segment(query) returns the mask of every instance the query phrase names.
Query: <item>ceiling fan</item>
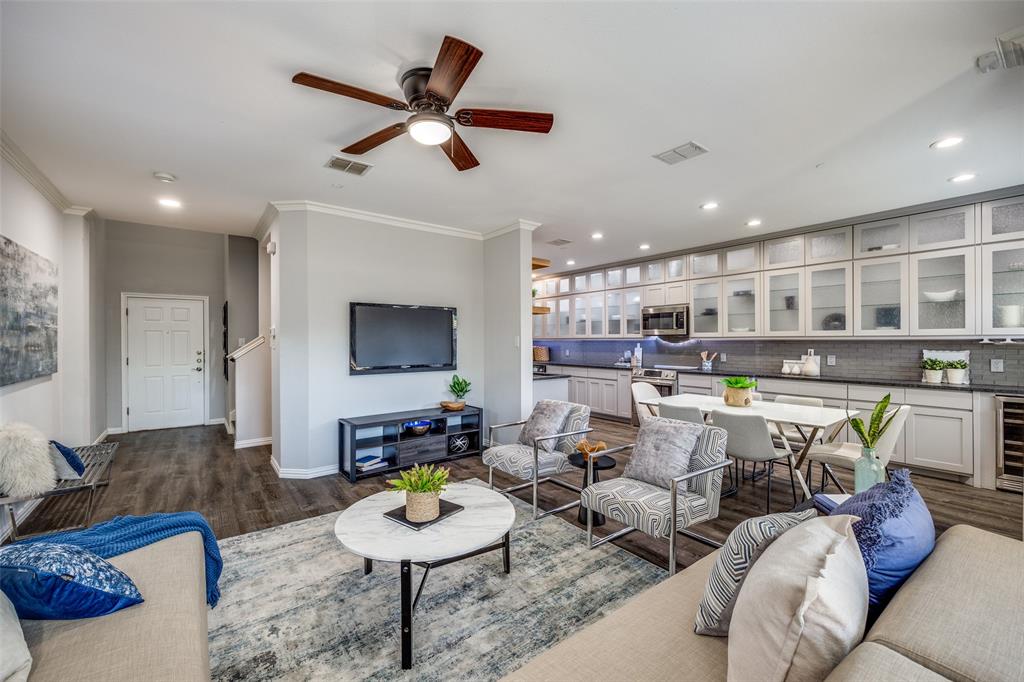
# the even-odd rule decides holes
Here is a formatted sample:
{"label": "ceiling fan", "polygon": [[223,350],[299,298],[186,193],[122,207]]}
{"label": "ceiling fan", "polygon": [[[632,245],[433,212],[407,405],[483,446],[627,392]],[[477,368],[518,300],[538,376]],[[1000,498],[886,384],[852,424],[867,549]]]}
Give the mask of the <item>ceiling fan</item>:
{"label": "ceiling fan", "polygon": [[405,102],[394,98],[304,72],[294,75],[292,82],[385,107],[397,111],[414,112],[405,122],[391,125],[342,149],[343,153],[360,155],[407,132],[420,144],[439,146],[460,172],[480,165],[478,161],[454,128],[454,121],[465,127],[491,128],[548,134],[553,124],[553,114],[493,109],[460,109],[453,115],[447,114],[449,107],[482,56],[482,51],[458,38],[445,36],[433,68],[414,68],[402,74],[401,81]]}

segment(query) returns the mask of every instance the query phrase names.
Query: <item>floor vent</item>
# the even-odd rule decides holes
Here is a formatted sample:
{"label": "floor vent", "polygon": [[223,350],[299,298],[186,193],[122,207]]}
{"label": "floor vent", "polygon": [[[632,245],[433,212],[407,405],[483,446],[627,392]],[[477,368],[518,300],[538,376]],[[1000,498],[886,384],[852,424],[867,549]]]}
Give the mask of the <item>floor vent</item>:
{"label": "floor vent", "polygon": [[359,176],[365,175],[372,167],[371,165],[338,157],[333,157],[327,162],[326,167],[336,170]]}
{"label": "floor vent", "polygon": [[672,165],[690,159],[708,152],[706,148],[693,141],[689,141],[677,147],[655,155],[653,157],[667,164]]}
{"label": "floor vent", "polygon": [[558,238],[553,240],[546,242],[547,244],[558,247],[564,246],[572,243],[571,240],[562,239]]}

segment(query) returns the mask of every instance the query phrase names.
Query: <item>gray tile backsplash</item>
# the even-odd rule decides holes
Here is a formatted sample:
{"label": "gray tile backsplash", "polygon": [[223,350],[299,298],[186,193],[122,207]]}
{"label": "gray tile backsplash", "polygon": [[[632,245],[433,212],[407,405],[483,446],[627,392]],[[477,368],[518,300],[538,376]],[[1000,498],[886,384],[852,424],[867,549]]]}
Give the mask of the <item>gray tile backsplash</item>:
{"label": "gray tile backsplash", "polygon": [[[723,364],[716,358],[715,368],[750,374],[781,371],[783,359],[797,360],[812,347],[821,358],[821,378],[853,378],[883,381],[887,378],[912,381],[921,378],[919,366],[923,350],[970,350],[972,383],[1002,386],[1019,386],[1024,384],[1024,344],[1003,345],[985,344],[972,340],[878,340],[822,338],[797,341],[790,340],[692,339],[676,343],[660,339],[626,340],[541,340],[536,345],[549,346],[553,362],[584,362],[588,364],[611,364],[640,342],[644,355],[644,366],[651,367],[657,364],[674,365],[699,365],[701,351],[727,353],[727,361]],[[989,370],[992,358],[1004,359],[1004,372],[994,373]],[[836,355],[836,366],[826,366],[826,355]]]}

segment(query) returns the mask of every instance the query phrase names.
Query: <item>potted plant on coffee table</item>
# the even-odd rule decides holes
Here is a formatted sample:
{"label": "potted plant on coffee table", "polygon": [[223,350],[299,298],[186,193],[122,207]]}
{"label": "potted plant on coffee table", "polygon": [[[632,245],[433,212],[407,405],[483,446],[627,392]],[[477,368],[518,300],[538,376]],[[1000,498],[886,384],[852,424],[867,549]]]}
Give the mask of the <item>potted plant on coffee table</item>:
{"label": "potted plant on coffee table", "polygon": [[862,455],[854,462],[855,492],[859,493],[885,480],[885,469],[876,455],[876,447],[878,442],[889,427],[896,414],[895,410],[886,418],[886,412],[891,400],[891,394],[886,394],[876,405],[871,414],[870,420],[867,425],[858,417],[848,417],[849,425],[862,442]]}
{"label": "potted plant on coffee table", "polygon": [[924,383],[940,384],[942,380],[943,371],[945,367],[945,362],[936,358],[924,358],[921,363],[921,367],[924,371]]}
{"label": "potted plant on coffee table", "polygon": [[752,394],[757,385],[757,380],[751,377],[735,376],[724,378],[719,382],[725,386],[723,394],[723,399],[726,405],[738,407],[743,407],[750,406],[753,401]]}
{"label": "potted plant on coffee table", "polygon": [[447,390],[455,397],[455,401],[441,401],[440,406],[447,411],[461,411],[465,406],[465,397],[471,389],[471,382],[463,378],[456,374],[452,377]]}
{"label": "potted plant on coffee table", "polygon": [[443,467],[436,467],[430,463],[423,466],[415,465],[410,469],[400,472],[400,478],[387,481],[394,489],[404,491],[406,500],[406,517],[410,522],[421,523],[436,519],[439,515],[439,495],[445,488],[448,482],[449,470]]}
{"label": "potted plant on coffee table", "polygon": [[964,383],[964,379],[965,373],[969,365],[967,361],[963,360],[953,360],[944,362],[944,366],[947,383],[954,385],[959,385]]}

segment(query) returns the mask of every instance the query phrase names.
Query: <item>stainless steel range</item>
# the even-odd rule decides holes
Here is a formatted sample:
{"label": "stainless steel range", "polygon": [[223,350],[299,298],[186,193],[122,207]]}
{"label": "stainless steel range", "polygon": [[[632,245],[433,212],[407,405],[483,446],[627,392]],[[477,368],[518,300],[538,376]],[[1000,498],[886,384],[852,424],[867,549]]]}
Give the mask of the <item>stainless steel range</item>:
{"label": "stainless steel range", "polygon": [[[651,384],[657,389],[660,395],[667,396],[675,394],[676,390],[677,371],[668,369],[647,369],[638,367],[632,369],[632,382],[637,383],[639,382]],[[636,412],[636,405],[633,401],[632,414],[632,421],[633,425],[639,425],[639,418]]]}

